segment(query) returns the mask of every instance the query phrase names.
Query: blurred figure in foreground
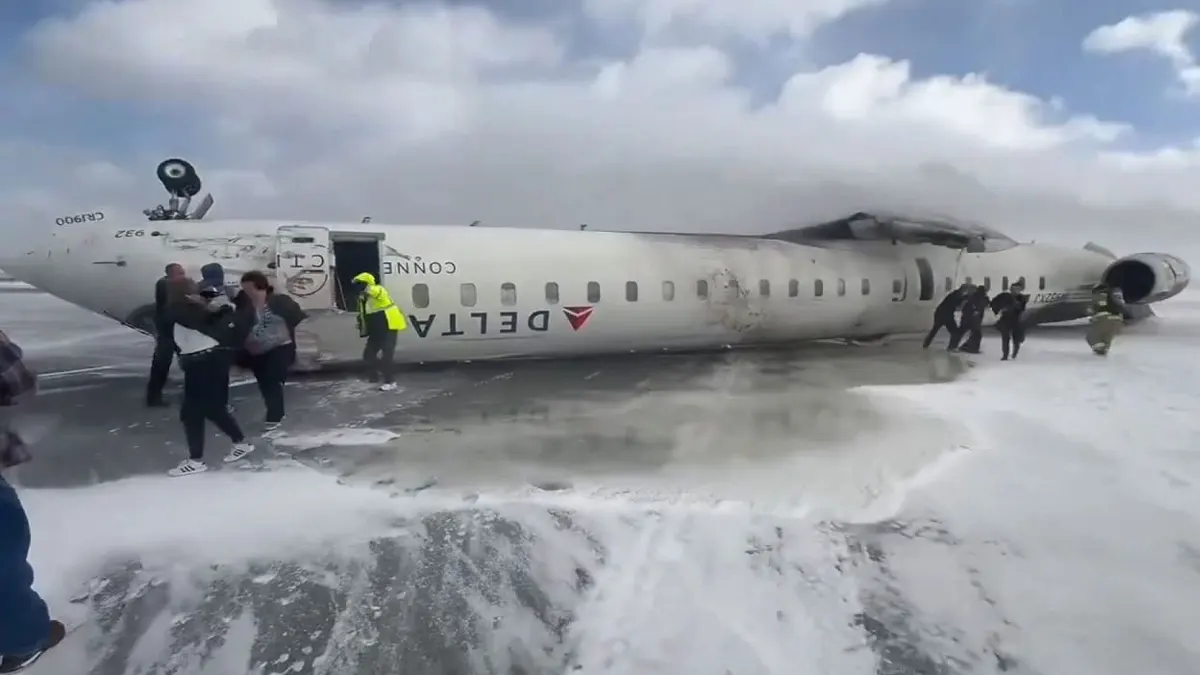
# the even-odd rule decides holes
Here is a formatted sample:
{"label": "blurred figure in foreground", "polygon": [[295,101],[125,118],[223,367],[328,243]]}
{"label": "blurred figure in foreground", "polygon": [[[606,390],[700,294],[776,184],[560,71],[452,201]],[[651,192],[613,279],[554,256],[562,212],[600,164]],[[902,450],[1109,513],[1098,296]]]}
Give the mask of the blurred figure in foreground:
{"label": "blurred figure in foreground", "polygon": [[[0,474],[0,658],[0,673],[14,673],[31,665],[46,651],[60,643],[67,633],[64,624],[51,618],[46,603],[33,588],[34,572],[28,561],[31,538],[30,523],[16,491]],[[11,410],[20,398],[34,394],[37,376],[25,366],[21,349],[0,331],[0,473],[32,459],[27,447],[11,425]]]}

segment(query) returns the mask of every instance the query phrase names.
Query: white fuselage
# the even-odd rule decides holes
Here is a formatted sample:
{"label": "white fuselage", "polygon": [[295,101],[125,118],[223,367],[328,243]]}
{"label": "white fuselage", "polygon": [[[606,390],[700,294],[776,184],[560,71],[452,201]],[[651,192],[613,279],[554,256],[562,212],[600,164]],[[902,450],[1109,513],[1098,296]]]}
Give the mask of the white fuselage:
{"label": "white fuselage", "polygon": [[358,359],[362,351],[352,312],[338,309],[336,300],[347,272],[369,271],[361,253],[377,250],[381,281],[409,318],[409,329],[401,334],[396,358],[401,361],[450,361],[654,351],[708,349],[833,338],[865,338],[927,331],[935,307],[949,290],[968,280],[988,284],[992,293],[1023,276],[1035,310],[1097,282],[1111,260],[1088,250],[1029,244],[978,254],[936,245],[908,245],[882,241],[843,241],[806,245],[755,237],[482,227],[234,220],[90,223],[58,228],[48,247],[0,260],[1,269],[60,298],[131,325],[145,326],[154,286],[167,263],[180,262],[197,278],[202,264],[220,262],[232,283],[245,271],[260,269],[274,276],[277,290],[291,294],[313,317],[304,326],[326,360]]}

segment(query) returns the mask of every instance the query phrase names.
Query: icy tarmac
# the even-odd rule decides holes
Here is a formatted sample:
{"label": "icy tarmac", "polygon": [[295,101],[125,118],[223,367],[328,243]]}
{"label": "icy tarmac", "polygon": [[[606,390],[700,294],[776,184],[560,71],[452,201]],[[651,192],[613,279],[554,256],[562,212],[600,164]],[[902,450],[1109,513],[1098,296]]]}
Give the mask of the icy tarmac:
{"label": "icy tarmac", "polygon": [[[1200,421],[1196,421],[1200,295],[1185,295],[1164,304],[1161,321],[1129,331],[1106,360],[1089,354],[1076,327],[1034,332],[1019,362],[999,363],[994,335],[975,365],[905,343],[881,347],[816,347],[788,354],[774,353],[451,368],[407,374],[396,397],[341,378],[310,378],[289,385],[289,425],[246,467],[173,480],[162,473],[184,453],[175,411],[140,408],[150,340],[37,293],[0,292],[0,327],[21,343],[42,373],[42,394],[25,410],[22,425],[36,444],[35,462],[12,473],[32,518],[38,584],[57,613],[84,626],[30,672],[64,674],[228,673],[762,675],[909,673],[1179,674],[1200,672],[1200,648],[1191,635],[1200,600]],[[233,389],[241,417],[253,431],[262,411],[252,384]],[[226,449],[214,434],[212,454]],[[415,491],[433,475],[438,485]]]}

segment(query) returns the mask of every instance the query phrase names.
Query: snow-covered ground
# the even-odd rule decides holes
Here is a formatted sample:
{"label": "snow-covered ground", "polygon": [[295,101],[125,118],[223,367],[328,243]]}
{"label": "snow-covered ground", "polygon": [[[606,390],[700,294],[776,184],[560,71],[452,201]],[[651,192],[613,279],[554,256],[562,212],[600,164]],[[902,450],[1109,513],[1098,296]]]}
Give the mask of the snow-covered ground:
{"label": "snow-covered ground", "polygon": [[[40,666],[47,673],[333,673],[438,672],[429,654],[459,647],[472,671],[506,673],[514,661],[538,673],[727,675],[914,673],[994,673],[1190,675],[1200,671],[1200,642],[1194,635],[1200,600],[1200,294],[1186,294],[1161,307],[1162,320],[1122,335],[1109,358],[1092,356],[1077,329],[1036,332],[1016,363],[982,357],[969,376],[948,384],[863,388],[887,413],[856,439],[798,453],[769,452],[723,464],[720,449],[738,441],[715,415],[677,428],[678,453],[704,459],[676,469],[558,491],[437,489],[398,497],[281,461],[269,472],[222,471],[195,479],[135,478],[81,489],[24,491],[35,534],[33,557],[41,588],[57,612],[73,620],[100,613]],[[87,606],[67,601],[103,570],[116,570]]]}

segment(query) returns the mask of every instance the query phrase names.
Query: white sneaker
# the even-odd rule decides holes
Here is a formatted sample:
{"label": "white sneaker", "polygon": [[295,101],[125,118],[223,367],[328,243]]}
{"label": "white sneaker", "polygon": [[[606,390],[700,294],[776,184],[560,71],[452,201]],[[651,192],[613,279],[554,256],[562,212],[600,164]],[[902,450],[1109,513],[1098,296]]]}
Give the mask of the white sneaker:
{"label": "white sneaker", "polygon": [[232,450],[222,459],[226,463],[231,463],[242,459],[255,450],[255,446],[253,444],[242,442],[233,445]]}
{"label": "white sneaker", "polygon": [[168,471],[168,475],[172,477],[179,477],[193,475],[205,472],[209,469],[206,464],[198,460],[187,459],[182,462],[175,468]]}
{"label": "white sneaker", "polygon": [[397,389],[397,385],[394,383],[386,383],[379,386],[380,391],[392,391]]}

